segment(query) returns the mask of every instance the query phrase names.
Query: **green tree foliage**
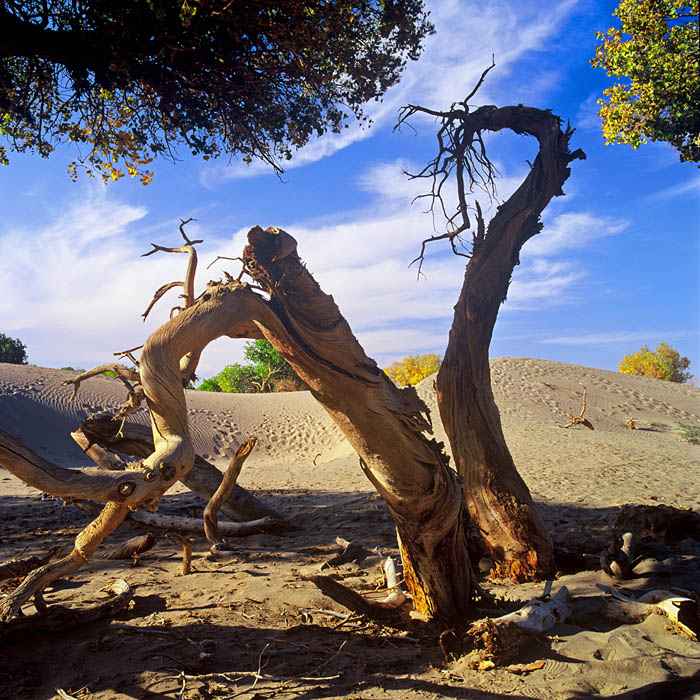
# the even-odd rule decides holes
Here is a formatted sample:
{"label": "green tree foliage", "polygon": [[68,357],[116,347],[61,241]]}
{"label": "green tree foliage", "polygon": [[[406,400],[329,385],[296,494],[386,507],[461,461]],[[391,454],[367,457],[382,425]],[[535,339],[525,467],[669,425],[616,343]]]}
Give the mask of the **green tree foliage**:
{"label": "green tree foliage", "polygon": [[210,379],[204,380],[197,390],[212,391],[219,391],[237,393],[255,393],[288,390],[296,390],[305,388],[303,384],[297,377],[292,368],[274,347],[268,341],[260,339],[246,343],[244,355],[249,364],[236,363],[225,367],[222,371]]}
{"label": "green tree foliage", "polygon": [[622,25],[597,34],[599,42],[591,65],[606,69],[608,75],[626,79],[604,90],[607,100],[599,100],[605,143],[624,143],[636,148],[647,140],[668,142],[679,151],[681,161],[700,162],[700,64],[698,0],[622,0],[614,12]]}
{"label": "green tree foliage", "polygon": [[[397,81],[406,61],[417,59],[423,38],[432,30],[421,0],[281,0],[274,2],[215,0],[51,0],[0,0],[0,134],[9,142],[10,150],[35,152],[47,157],[59,143],[76,142],[85,151],[68,169],[75,178],[78,165],[108,181],[130,173],[147,185],[153,174],[146,167],[156,155],[174,158],[176,146],[207,159],[223,153],[242,157],[246,162],[258,157],[276,168],[313,135],[340,131],[351,114],[363,120],[362,104],[378,97]],[[7,164],[7,149],[0,146],[0,160]]]}
{"label": "green tree foliage", "polygon": [[215,378],[204,379],[198,388],[196,389],[202,391],[221,392],[222,390]]}
{"label": "green tree foliage", "polygon": [[16,364],[28,364],[28,358],[25,345],[18,339],[14,339],[0,333],[0,362]]}
{"label": "green tree foliage", "polygon": [[410,355],[399,361],[396,361],[385,370],[386,374],[395,382],[400,385],[414,385],[439,370],[441,359],[439,355],[434,353],[427,353],[419,355]]}
{"label": "green tree foliage", "polygon": [[656,346],[656,350],[652,351],[645,345],[637,352],[623,357],[619,366],[619,372],[623,373],[656,378],[678,383],[683,383],[689,380],[692,375],[687,370],[691,361],[686,357],[681,357],[679,352],[666,343],[662,342]]}

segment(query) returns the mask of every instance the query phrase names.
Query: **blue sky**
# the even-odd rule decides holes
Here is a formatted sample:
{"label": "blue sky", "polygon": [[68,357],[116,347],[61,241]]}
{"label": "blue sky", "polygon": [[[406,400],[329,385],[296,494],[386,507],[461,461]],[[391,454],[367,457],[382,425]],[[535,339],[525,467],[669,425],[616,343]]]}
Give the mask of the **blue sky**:
{"label": "blue sky", "polygon": [[[443,352],[466,261],[437,243],[430,246],[420,281],[408,266],[434,225],[423,204],[410,202],[427,184],[407,181],[400,169],[422,166],[433,156],[435,125],[429,118],[413,120],[416,131],[393,132],[398,109],[409,102],[441,109],[465,97],[494,54],[497,65],[473,102],[500,106],[520,103],[552,110],[577,128],[571,146],[586,151],[587,161],[574,161],[565,196],[555,199],[544,213],[544,232],[526,244],[494,333],[490,356],[535,357],[615,370],[622,355],[665,340],[691,359],[691,369],[700,374],[700,172],[695,165],[682,163],[667,144],[648,144],[635,151],[625,146],[604,146],[595,103],[611,79],[588,64],[595,47],[594,32],[612,26],[615,2],[571,0],[561,2],[433,0],[427,3],[437,30],[418,62],[409,66],[400,84],[367,109],[375,122],[369,130],[352,127],[314,142],[298,153],[281,182],[267,168],[220,159],[212,163],[184,156],[176,165],[157,161],[154,183],[146,187],[129,178],[106,186],[84,177],[72,184],[65,169],[76,154],[65,147],[47,159],[11,153],[10,166],[0,169],[0,332],[23,340],[34,365],[88,367],[110,360],[113,352],[141,344],[176,302],[176,290],[158,304],[145,325],[139,316],[162,283],[183,278],[186,256],[159,254],[142,259],[151,244],[179,245],[178,220],[195,217],[187,231],[201,239],[199,287],[226,269],[237,274],[236,262],[204,267],[218,255],[240,256],[246,232],[253,225],[282,227],[298,239],[300,254],[327,293],[332,294],[369,355],[383,366],[410,353]],[[488,138],[489,154],[503,175],[498,194],[505,199],[525,175],[536,150],[535,140],[499,134]],[[198,372],[203,378],[242,358],[243,342],[221,339],[208,347]]]}

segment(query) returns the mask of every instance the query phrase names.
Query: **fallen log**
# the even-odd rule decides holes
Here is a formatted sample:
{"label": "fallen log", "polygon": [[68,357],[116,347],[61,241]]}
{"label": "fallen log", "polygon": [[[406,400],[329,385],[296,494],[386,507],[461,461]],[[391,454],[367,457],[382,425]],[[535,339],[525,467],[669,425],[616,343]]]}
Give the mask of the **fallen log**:
{"label": "fallen log", "polygon": [[126,607],[133,597],[133,588],[123,579],[117,579],[102,589],[112,595],[108,600],[77,608],[67,608],[61,605],[53,605],[46,608],[44,612],[27,616],[23,615],[12,619],[0,626],[0,637],[21,631],[63,631],[107,617],[113,617]]}
{"label": "fallen log", "polygon": [[642,621],[652,614],[661,614],[669,619],[673,628],[682,632],[696,642],[700,636],[700,620],[697,600],[666,590],[653,590],[637,598],[626,595],[615,589],[601,584],[597,584],[598,588],[609,594],[599,612],[602,616],[625,623],[636,623]]}
{"label": "fallen log", "polygon": [[111,560],[122,560],[129,559],[136,560],[139,555],[153,548],[159,539],[154,533],[149,532],[144,535],[136,536],[119,545],[98,553],[99,558]]}
{"label": "fallen log", "polygon": [[[134,521],[158,529],[183,533],[204,534],[204,521],[199,519],[174,516],[166,516],[143,511],[137,511],[129,513],[129,518]],[[290,526],[288,522],[269,517],[265,517],[257,520],[239,523],[223,522],[218,524],[219,532],[226,537],[244,537],[255,534],[264,533],[272,533],[277,534],[289,530]]]}
{"label": "fallen log", "polygon": [[519,610],[497,618],[487,618],[474,622],[464,637],[476,653],[469,665],[478,668],[504,664],[514,659],[522,648],[531,643],[534,636],[546,631],[555,625],[565,621],[572,611],[569,590],[563,585],[551,599],[547,593],[549,583],[544,595],[531,600]]}

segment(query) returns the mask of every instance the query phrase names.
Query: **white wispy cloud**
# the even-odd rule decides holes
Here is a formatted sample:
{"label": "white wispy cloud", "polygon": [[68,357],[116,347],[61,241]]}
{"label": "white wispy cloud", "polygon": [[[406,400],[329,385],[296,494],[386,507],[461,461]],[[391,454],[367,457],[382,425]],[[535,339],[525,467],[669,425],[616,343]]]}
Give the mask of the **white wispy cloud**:
{"label": "white wispy cloud", "polygon": [[690,337],[700,335],[698,331],[679,330],[661,331],[643,330],[641,331],[621,331],[564,336],[540,339],[539,342],[547,344],[576,345],[621,344],[633,342],[639,342],[652,345],[663,340]]}
{"label": "white wispy cloud", "polygon": [[[99,185],[81,189],[63,208],[63,212],[40,229],[27,231],[17,224],[0,228],[0,241],[4,254],[0,262],[0,309],[5,331],[18,336],[29,346],[31,361],[49,366],[94,365],[110,360],[114,351],[140,344],[167,317],[170,307],[177,304],[177,291],[170,292],[158,305],[145,325],[139,317],[157,287],[165,282],[183,278],[186,256],[160,253],[144,258],[140,256],[150,248],[141,232],[145,227],[153,232],[148,239],[163,245],[178,245],[177,221],[155,221],[145,208],[127,205]],[[431,219],[407,202],[414,193],[412,182],[407,185],[396,163],[377,164],[359,179],[375,193],[373,201],[360,212],[350,212],[346,221],[329,225],[289,224],[289,231],[298,241],[300,254],[325,291],[331,293],[368,352],[384,363],[413,352],[442,351],[464,274],[466,259],[452,255],[443,241],[428,246],[421,279],[409,263],[420,251],[420,241],[433,233]],[[585,213],[567,213],[552,217],[541,234],[527,245],[510,288],[505,310],[537,308],[564,300],[586,273],[569,254],[623,227]],[[246,230],[241,229],[229,237],[217,238],[206,234],[204,224],[193,222],[187,232],[206,239],[200,250],[201,265],[219,255],[238,255],[245,244]],[[242,344],[227,339],[214,342],[205,352],[200,367],[200,376],[209,376],[242,357]],[[224,269],[237,274],[240,263],[220,260],[210,271],[200,269],[199,282],[222,275]]]}

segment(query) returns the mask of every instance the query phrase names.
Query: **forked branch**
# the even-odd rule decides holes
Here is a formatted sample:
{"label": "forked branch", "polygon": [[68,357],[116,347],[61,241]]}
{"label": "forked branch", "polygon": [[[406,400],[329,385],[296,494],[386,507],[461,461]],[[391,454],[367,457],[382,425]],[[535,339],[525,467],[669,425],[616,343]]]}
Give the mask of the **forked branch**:
{"label": "forked branch", "polygon": [[569,428],[575,425],[582,424],[587,430],[594,430],[592,423],[584,417],[584,415],[586,408],[586,401],[587,391],[586,387],[582,385],[584,390],[583,393],[582,404],[582,408],[578,416],[574,416],[567,412],[566,415],[570,422],[566,425],[560,427]]}

